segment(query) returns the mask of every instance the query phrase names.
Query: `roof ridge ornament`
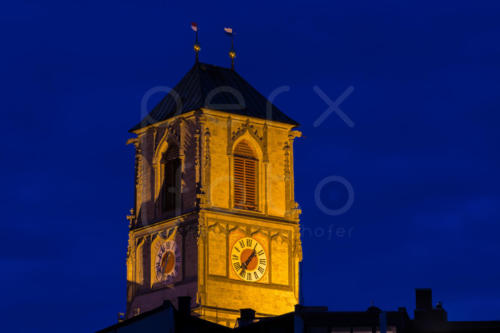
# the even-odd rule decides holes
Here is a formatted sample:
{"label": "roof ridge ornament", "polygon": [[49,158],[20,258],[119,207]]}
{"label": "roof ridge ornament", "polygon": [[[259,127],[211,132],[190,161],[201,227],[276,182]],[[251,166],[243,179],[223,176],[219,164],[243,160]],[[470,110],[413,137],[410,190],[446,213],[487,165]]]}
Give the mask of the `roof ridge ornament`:
{"label": "roof ridge ornament", "polygon": [[234,72],[234,60],[236,57],[236,53],[234,49],[234,36],[233,29],[230,27],[224,27],[224,30],[227,36],[228,35],[231,39],[231,49],[229,52],[229,56],[231,59],[231,68]]}
{"label": "roof ridge ornament", "polygon": [[193,48],[196,54],[195,61],[197,64],[199,61],[199,52],[201,49],[200,45],[198,41],[198,25],[196,22],[192,22],[191,24],[191,28],[195,33],[195,42]]}

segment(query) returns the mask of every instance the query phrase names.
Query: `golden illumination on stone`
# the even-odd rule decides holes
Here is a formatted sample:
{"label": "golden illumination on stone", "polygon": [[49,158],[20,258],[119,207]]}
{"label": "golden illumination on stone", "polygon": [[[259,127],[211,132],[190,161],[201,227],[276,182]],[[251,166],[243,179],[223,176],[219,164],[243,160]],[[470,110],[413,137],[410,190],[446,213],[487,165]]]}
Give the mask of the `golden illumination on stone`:
{"label": "golden illumination on stone", "polygon": [[[133,223],[141,222],[141,226],[130,229],[127,262],[128,293],[127,317],[136,316],[138,309],[143,312],[160,306],[164,299],[170,299],[175,305],[178,296],[191,295],[195,303],[193,311],[205,319],[234,328],[241,308],[253,308],[260,317],[279,315],[292,311],[299,298],[299,262],[302,258],[299,223],[300,211],[294,197],[293,140],[300,135],[293,125],[208,109],[202,109],[180,115],[136,131],[138,137],[136,141],[136,210]],[[235,147],[243,140],[255,154],[256,208],[251,210],[235,208],[234,153]],[[164,176],[161,171],[161,155],[172,144],[178,145],[182,171],[181,208],[174,215],[162,214],[158,200]],[[163,270],[162,264],[168,264],[169,257],[155,259],[155,255],[165,256],[166,251],[159,250],[161,244],[166,244],[165,232],[176,226],[175,244],[170,244],[166,250],[175,249],[180,262],[175,269],[169,266]],[[164,271],[176,273],[164,276],[165,284],[155,283]],[[240,274],[243,265],[245,275]]]}

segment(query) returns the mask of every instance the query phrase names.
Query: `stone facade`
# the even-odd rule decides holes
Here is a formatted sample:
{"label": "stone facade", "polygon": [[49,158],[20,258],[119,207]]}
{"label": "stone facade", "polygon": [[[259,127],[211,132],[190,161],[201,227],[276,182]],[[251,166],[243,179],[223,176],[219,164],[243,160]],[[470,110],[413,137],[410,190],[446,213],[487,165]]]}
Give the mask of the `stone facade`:
{"label": "stone facade", "polygon": [[[302,257],[299,224],[299,210],[294,198],[293,159],[293,140],[301,134],[293,129],[294,125],[201,108],[135,131],[138,137],[128,140],[136,146],[136,198],[135,209],[129,217],[130,227],[127,261],[127,317],[161,306],[164,299],[169,299],[175,304],[177,296],[192,296],[194,309],[202,318],[229,326],[233,326],[241,308],[254,308],[260,316],[278,315],[292,311],[299,298],[298,264]],[[234,208],[233,169],[233,148],[244,139],[257,154],[257,209],[253,211]],[[267,256],[268,265],[264,275],[256,282],[243,281],[232,268],[230,251],[234,244],[244,237],[250,237],[260,243]],[[181,192],[174,212],[162,213],[160,206],[162,181],[161,158],[170,145],[178,146],[181,163]],[[158,274],[155,270],[156,250],[173,230],[176,234],[172,238],[176,245],[176,253],[179,257],[174,276],[164,281],[156,281]]]}

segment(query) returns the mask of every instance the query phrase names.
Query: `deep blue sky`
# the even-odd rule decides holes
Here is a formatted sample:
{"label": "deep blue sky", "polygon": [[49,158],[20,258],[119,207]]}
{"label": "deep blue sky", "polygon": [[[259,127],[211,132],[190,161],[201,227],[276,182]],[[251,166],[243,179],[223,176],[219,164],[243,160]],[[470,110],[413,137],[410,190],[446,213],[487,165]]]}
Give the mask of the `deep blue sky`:
{"label": "deep blue sky", "polygon": [[[278,96],[275,104],[300,123],[305,137],[296,140],[296,197],[303,210],[302,225],[318,235],[331,225],[352,230],[350,237],[313,237],[309,231],[304,234],[304,292],[306,305],[328,305],[331,310],[364,310],[373,302],[386,310],[405,305],[412,314],[415,287],[433,287],[435,301],[442,300],[452,320],[500,319],[500,193],[499,159],[500,59],[500,6],[499,2],[415,1],[310,1],[254,2],[123,1],[19,1],[1,4],[0,16],[2,49],[0,53],[3,156],[1,178],[2,223],[0,237],[2,301],[0,307],[5,331],[64,331],[87,332],[112,324],[125,306],[127,223],[125,217],[133,201],[133,148],[125,146],[129,128],[140,119],[140,101],[146,90],[159,85],[173,86],[193,64],[191,20],[199,22],[203,62],[227,66],[228,40],[221,29],[228,24],[237,32],[237,71],[265,95],[282,85],[290,85],[290,92]],[[314,189],[323,178],[334,175],[342,176],[352,184],[355,195],[353,207],[341,216],[325,215],[314,202]],[[324,101],[312,90],[318,85],[333,101],[350,85],[355,89],[340,107],[356,123],[352,129],[333,113],[317,128],[312,123],[328,108]],[[322,201],[331,208],[342,206],[346,196],[344,187],[329,185],[322,190]]]}

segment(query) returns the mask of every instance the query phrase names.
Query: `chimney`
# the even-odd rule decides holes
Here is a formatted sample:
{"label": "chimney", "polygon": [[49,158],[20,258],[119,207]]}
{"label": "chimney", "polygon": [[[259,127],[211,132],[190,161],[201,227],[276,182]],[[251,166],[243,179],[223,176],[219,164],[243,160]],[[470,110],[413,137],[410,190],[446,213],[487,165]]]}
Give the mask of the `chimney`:
{"label": "chimney", "polygon": [[444,309],[440,303],[436,308],[433,308],[432,299],[432,290],[428,288],[423,289],[416,289],[416,307],[414,313],[414,319],[417,324],[432,327],[441,323],[447,321],[447,313]]}
{"label": "chimney", "polygon": [[428,288],[417,288],[416,291],[416,309],[419,310],[432,310],[432,289]]}
{"label": "chimney", "polygon": [[182,317],[189,317],[191,312],[191,297],[189,296],[179,296],[178,299],[178,311]]}
{"label": "chimney", "polygon": [[240,317],[238,321],[239,323],[239,327],[247,326],[248,325],[253,323],[255,319],[255,310],[248,308],[244,309],[240,309]]}

